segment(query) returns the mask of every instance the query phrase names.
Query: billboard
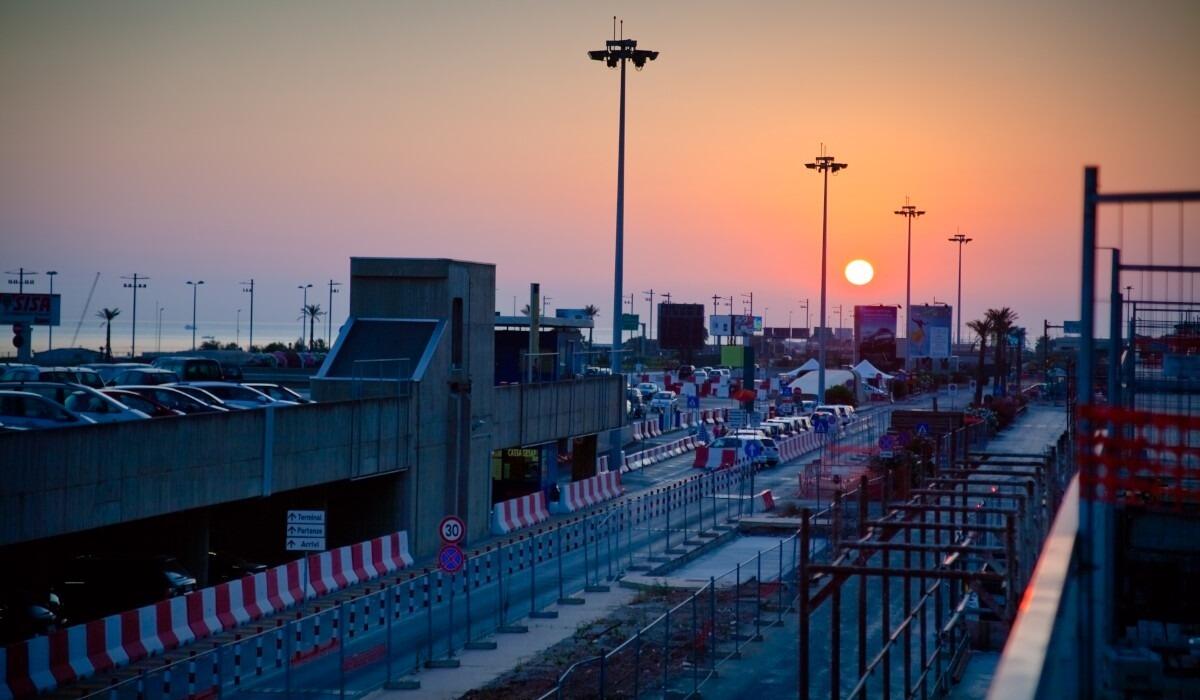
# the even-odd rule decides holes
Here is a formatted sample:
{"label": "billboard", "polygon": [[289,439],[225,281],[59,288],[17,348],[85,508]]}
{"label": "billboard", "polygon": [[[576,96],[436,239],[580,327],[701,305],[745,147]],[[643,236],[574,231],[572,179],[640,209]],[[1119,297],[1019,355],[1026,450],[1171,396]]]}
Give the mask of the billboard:
{"label": "billboard", "polygon": [[47,325],[56,326],[60,325],[60,294],[22,294],[0,293],[0,323],[24,323],[34,325]]}
{"label": "billboard", "polygon": [[705,338],[704,319],[705,308],[703,304],[659,303],[658,308],[658,340],[661,348],[676,350],[694,350],[703,347]]}
{"label": "billboard", "polygon": [[858,358],[867,360],[880,369],[887,371],[897,369],[896,345],[897,308],[893,306],[854,306],[854,332]]}
{"label": "billboard", "polygon": [[763,320],[761,316],[738,315],[710,315],[710,334],[716,336],[726,336],[752,334],[763,330]]}
{"label": "billboard", "polygon": [[809,333],[807,328],[791,327],[763,327],[762,331],[764,336],[774,338],[784,338],[803,339],[808,338]]}
{"label": "billboard", "polygon": [[640,324],[640,318],[638,314],[629,314],[627,313],[622,315],[622,331],[631,331],[635,332],[639,330]]}
{"label": "billboard", "polygon": [[555,317],[565,319],[582,321],[586,321],[591,319],[586,310],[582,308],[556,308],[555,313]]}
{"label": "billboard", "polygon": [[951,353],[951,332],[953,313],[952,307],[945,305],[913,305],[910,312],[910,324],[909,355],[915,358],[948,358]]}

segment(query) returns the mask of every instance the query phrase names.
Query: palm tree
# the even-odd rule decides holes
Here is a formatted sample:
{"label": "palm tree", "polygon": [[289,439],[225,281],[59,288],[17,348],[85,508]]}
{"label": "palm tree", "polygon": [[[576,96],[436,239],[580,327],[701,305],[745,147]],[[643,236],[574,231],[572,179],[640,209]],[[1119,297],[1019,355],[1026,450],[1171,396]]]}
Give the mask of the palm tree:
{"label": "palm tree", "polygon": [[307,318],[309,322],[309,334],[308,339],[309,349],[311,349],[313,343],[315,322],[319,319],[324,317],[325,313],[321,308],[320,304],[310,304],[303,307],[302,314],[302,318]]}
{"label": "palm tree", "polygon": [[989,309],[985,314],[992,324],[992,332],[995,338],[995,370],[994,393],[997,389],[1000,395],[1007,395],[1007,356],[1008,336],[1018,317],[1016,313],[1010,307],[1002,307],[998,309]]}
{"label": "palm tree", "polygon": [[531,316],[531,308],[529,304],[525,304],[520,310],[522,315]]}
{"label": "palm tree", "polygon": [[599,314],[600,316],[599,308],[594,305],[588,304],[590,305],[585,306],[583,310],[585,314],[593,323],[593,327],[589,327],[589,349],[591,348],[593,343],[594,320]]}
{"label": "palm tree", "polygon": [[987,339],[993,333],[993,327],[991,319],[986,314],[984,318],[968,322],[968,328],[979,336],[979,355],[976,373],[976,381],[974,397],[974,405],[981,405],[985,374],[984,363],[985,365]]}
{"label": "palm tree", "polygon": [[121,313],[119,308],[104,308],[96,313],[96,316],[102,319],[106,328],[106,334],[105,355],[107,360],[112,361],[111,340],[111,322]]}

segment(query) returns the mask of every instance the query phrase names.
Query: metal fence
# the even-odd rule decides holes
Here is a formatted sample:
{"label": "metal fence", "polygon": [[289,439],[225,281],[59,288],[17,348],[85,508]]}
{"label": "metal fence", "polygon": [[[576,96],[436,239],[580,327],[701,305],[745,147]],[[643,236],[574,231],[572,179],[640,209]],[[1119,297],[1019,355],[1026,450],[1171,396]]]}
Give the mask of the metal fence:
{"label": "metal fence", "polygon": [[[479,641],[490,635],[525,632],[516,619],[557,615],[548,607],[579,602],[569,595],[580,590],[601,590],[631,567],[668,557],[682,542],[713,538],[750,508],[752,492],[749,466],[698,474],[667,486],[624,499],[596,512],[517,535],[507,543],[470,552],[463,569],[453,574],[438,571],[402,572],[335,595],[283,616],[239,627],[237,637],[219,640],[219,646],[191,645],[154,660],[161,664],[125,670],[104,683],[95,679],[78,684],[79,696],[115,700],[153,700],[290,694],[299,691],[354,695],[381,686],[404,687],[405,676],[422,668],[456,665],[458,649],[490,644]],[[782,551],[750,573],[737,571],[729,581],[713,582],[719,590],[712,603],[733,608],[740,623],[712,633],[717,641],[739,637],[762,608],[743,600],[746,590],[762,596],[764,581],[778,581],[789,566]],[[684,613],[673,611],[674,630],[652,630],[671,642],[666,667],[702,656],[702,650],[688,651],[680,630],[688,629]],[[780,591],[770,589],[776,600],[786,599]]]}

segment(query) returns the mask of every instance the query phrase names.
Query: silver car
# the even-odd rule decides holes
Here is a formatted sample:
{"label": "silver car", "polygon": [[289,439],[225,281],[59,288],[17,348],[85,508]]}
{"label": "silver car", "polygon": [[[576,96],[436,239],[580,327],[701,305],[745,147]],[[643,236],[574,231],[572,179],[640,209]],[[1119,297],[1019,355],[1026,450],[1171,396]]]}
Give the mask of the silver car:
{"label": "silver car", "polygon": [[0,389],[0,424],[6,428],[41,429],[87,425],[96,422],[91,419],[73,412],[52,401],[32,392]]}
{"label": "silver car", "polygon": [[49,382],[8,382],[0,384],[0,388],[33,393],[58,404],[77,414],[89,418],[98,423],[131,421],[150,419],[147,414],[139,410],[131,408],[91,388],[77,384]]}

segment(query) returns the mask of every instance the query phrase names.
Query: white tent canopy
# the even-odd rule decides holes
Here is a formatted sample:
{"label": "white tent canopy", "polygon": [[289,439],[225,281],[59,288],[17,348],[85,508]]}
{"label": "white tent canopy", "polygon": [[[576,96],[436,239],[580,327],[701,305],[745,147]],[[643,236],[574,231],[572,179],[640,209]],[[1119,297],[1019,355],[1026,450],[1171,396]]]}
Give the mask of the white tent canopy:
{"label": "white tent canopy", "polygon": [[[795,392],[808,395],[816,396],[818,392],[819,372],[813,371],[805,374],[790,382],[789,387]],[[826,388],[841,385],[853,385],[855,378],[854,374],[848,370],[828,370],[826,374]]]}
{"label": "white tent canopy", "polygon": [[799,367],[790,371],[781,374],[780,377],[783,380],[790,380],[806,372],[818,370],[820,366],[816,359],[810,358]]}
{"label": "white tent canopy", "polygon": [[875,379],[877,375],[881,375],[884,380],[891,379],[892,375],[884,372],[875,367],[868,360],[864,359],[853,367],[853,371],[865,380],[871,380]]}

